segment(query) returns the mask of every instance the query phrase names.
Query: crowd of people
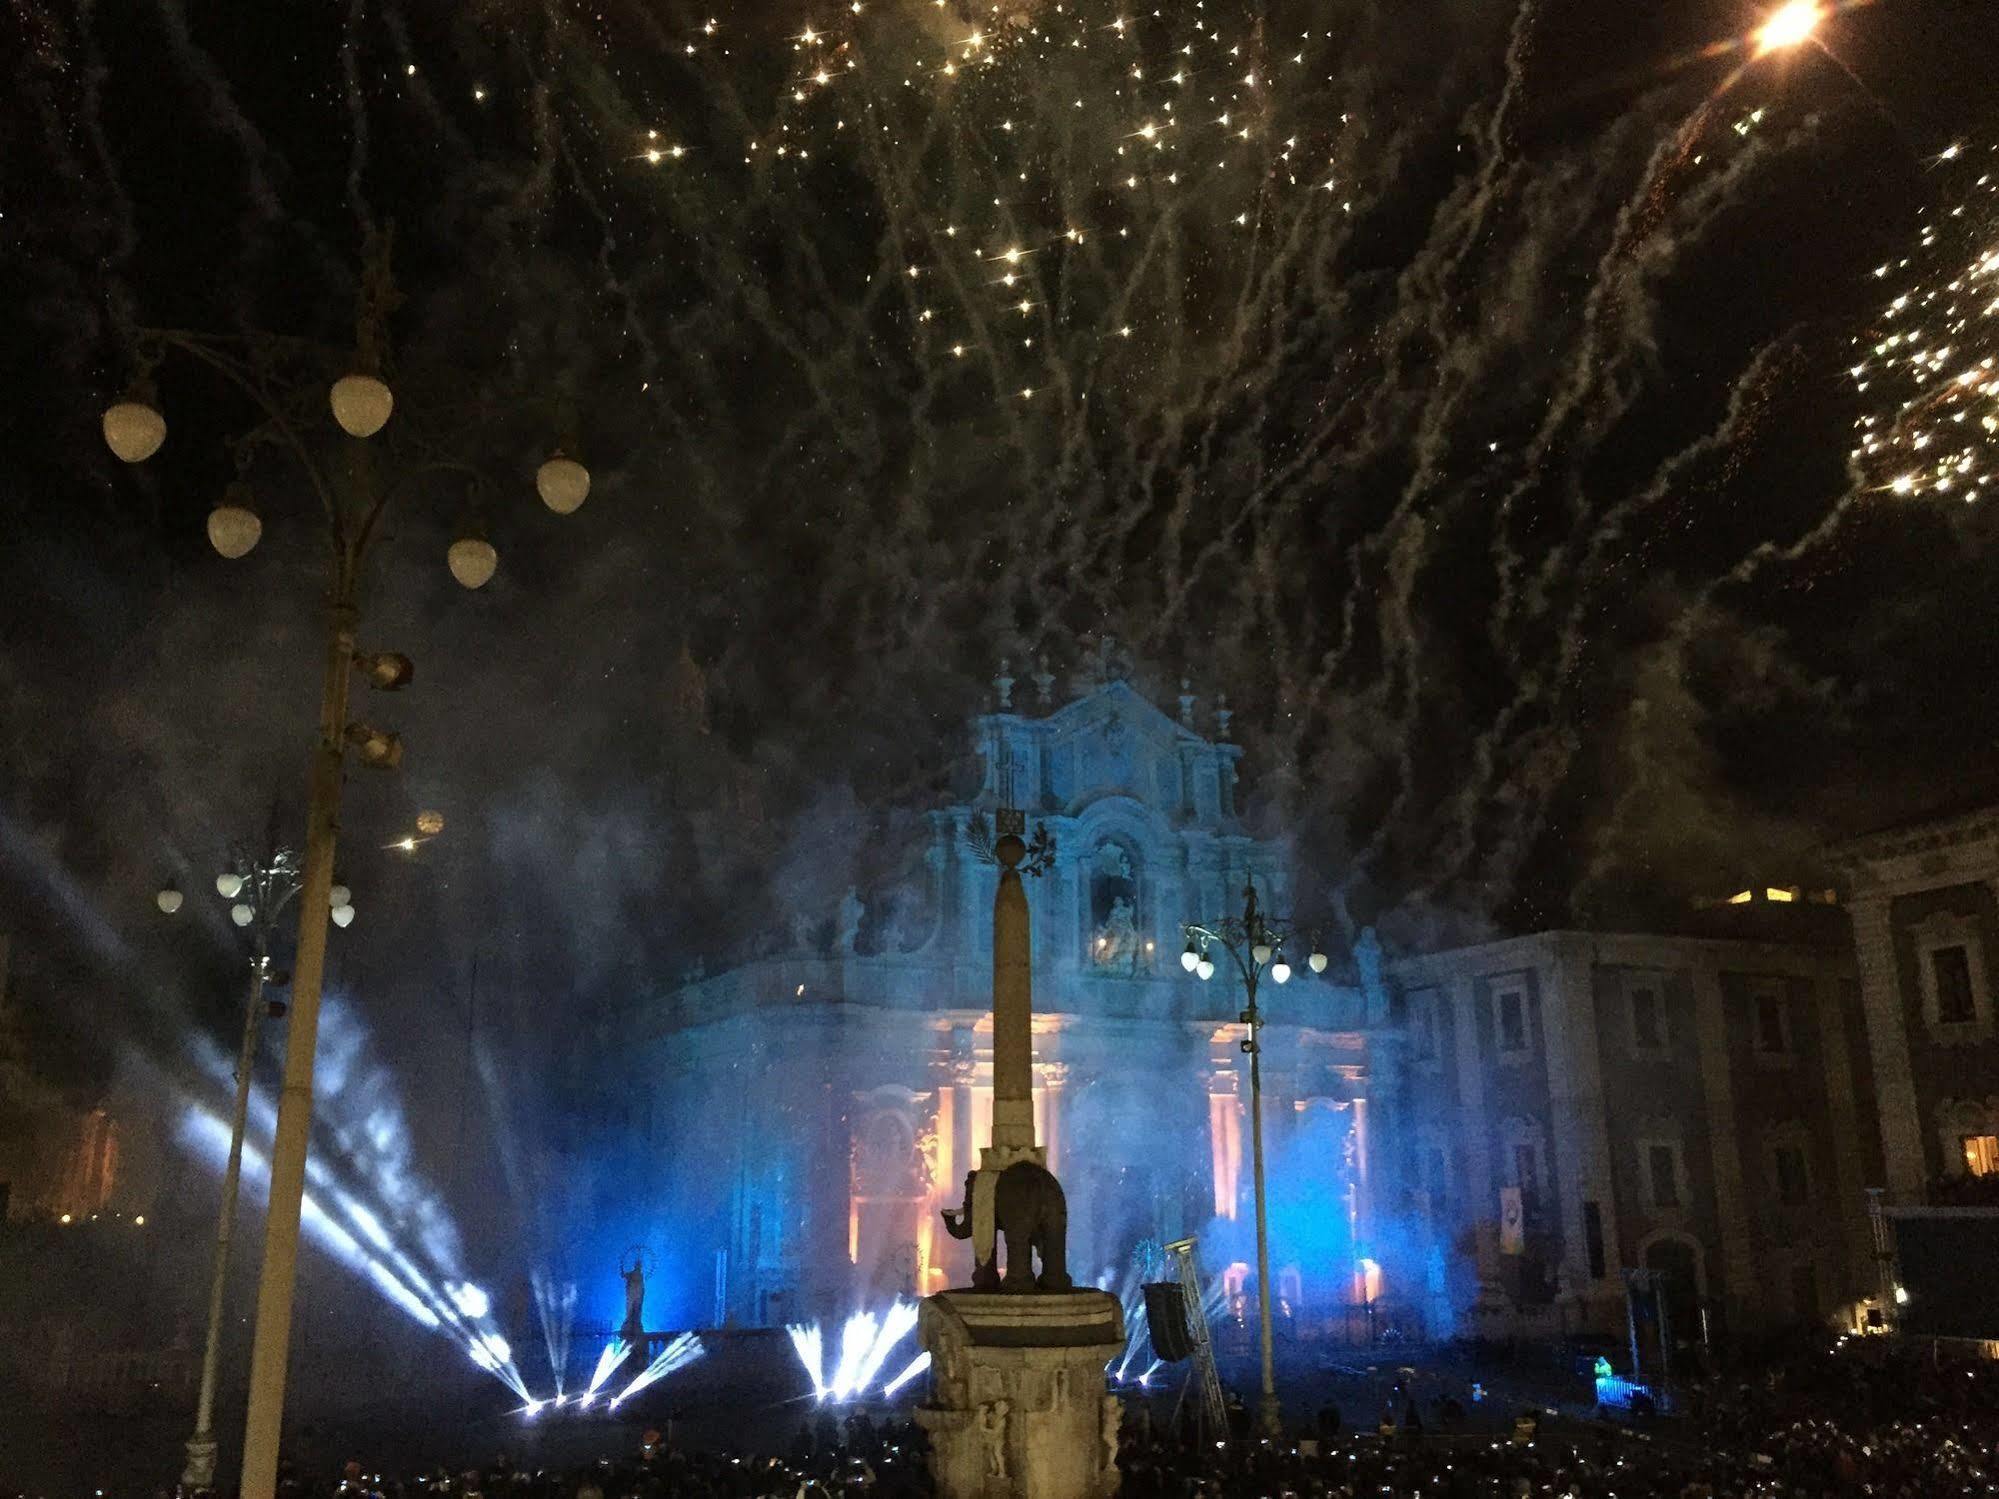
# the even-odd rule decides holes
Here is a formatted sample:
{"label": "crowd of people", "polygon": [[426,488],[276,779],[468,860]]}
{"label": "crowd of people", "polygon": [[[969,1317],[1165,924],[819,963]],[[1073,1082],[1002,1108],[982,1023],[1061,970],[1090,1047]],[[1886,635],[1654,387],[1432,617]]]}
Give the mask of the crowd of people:
{"label": "crowd of people", "polygon": [[[1885,1352],[1879,1345],[1846,1340],[1833,1349],[1679,1392],[1677,1412],[1633,1423],[1509,1406],[1492,1394],[1473,1411],[1442,1385],[1395,1382],[1365,1421],[1348,1426],[1329,1402],[1276,1442],[1254,1436],[1246,1407],[1231,1396],[1225,1431],[1197,1433],[1134,1411],[1122,1434],[1119,1462],[1125,1499],[1723,1499],[1935,1499],[1999,1492],[1999,1365]],[[649,1430],[631,1452],[575,1470],[536,1469],[501,1459],[482,1468],[386,1482],[356,1462],[331,1483],[287,1473],[282,1499],[918,1499],[931,1493],[925,1432],[903,1416],[856,1411],[808,1417],[779,1451],[756,1454],[724,1441],[686,1446]]]}

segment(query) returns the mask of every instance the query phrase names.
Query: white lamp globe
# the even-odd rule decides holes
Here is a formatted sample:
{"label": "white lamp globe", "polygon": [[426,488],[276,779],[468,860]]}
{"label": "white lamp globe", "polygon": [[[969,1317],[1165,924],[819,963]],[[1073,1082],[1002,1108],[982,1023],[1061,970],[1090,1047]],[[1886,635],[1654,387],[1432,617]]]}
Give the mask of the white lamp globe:
{"label": "white lamp globe", "polygon": [[334,924],[344,929],[355,919],[356,912],[354,907],[350,904],[342,904],[332,908],[329,914]]}
{"label": "white lamp globe", "polygon": [[1273,950],[1271,945],[1265,941],[1254,944],[1251,950],[1253,961],[1260,966],[1266,964],[1270,961]]}
{"label": "white lamp globe", "polygon": [[497,553],[491,544],[480,538],[467,536],[455,541],[448,550],[447,562],[453,576],[464,588],[476,590],[491,580],[497,566]]}
{"label": "white lamp globe", "polygon": [[1203,957],[1198,960],[1195,971],[1200,979],[1204,981],[1211,979],[1215,970],[1213,960]]}
{"label": "white lamp globe", "polygon": [[1181,955],[1181,964],[1184,970],[1190,973],[1195,970],[1200,960],[1200,954],[1194,946],[1190,945]]}
{"label": "white lamp globe", "polygon": [[549,509],[558,514],[566,515],[575,512],[589,495],[591,476],[586,466],[558,451],[537,468],[536,484],[539,495]]}
{"label": "white lamp globe", "polygon": [[1292,969],[1279,952],[1270,970],[1274,982],[1280,985],[1287,983],[1292,975]]}
{"label": "white lamp globe", "polygon": [[156,896],[156,904],[163,913],[171,915],[179,910],[183,902],[183,894],[175,887],[169,886],[160,890]]}
{"label": "white lamp globe", "polygon": [[1315,949],[1308,957],[1308,966],[1314,974],[1322,974],[1328,966],[1328,959],[1326,954]]}
{"label": "white lamp globe", "polygon": [[372,437],[385,426],[393,410],[393,397],[388,385],[373,375],[355,373],[344,376],[333,384],[329,393],[329,402],[336,421],[348,434],[358,438]]}
{"label": "white lamp globe", "polygon": [[224,558],[234,560],[247,555],[260,542],[262,522],[252,506],[248,486],[239,482],[230,484],[221,500],[210,513],[207,520],[207,533],[213,547]]}
{"label": "white lamp globe", "polygon": [[240,902],[232,906],[230,914],[233,922],[239,927],[247,927],[253,920],[255,916],[254,908],[248,904]]}
{"label": "white lamp globe", "polygon": [[127,399],[114,404],[105,411],[102,418],[102,430],[107,444],[116,456],[124,462],[135,464],[150,458],[163,444],[166,434],[166,423],[160,412],[143,401]]}
{"label": "white lamp globe", "polygon": [[244,881],[241,876],[232,872],[225,872],[216,876],[215,885],[217,893],[226,899],[233,899],[243,889]]}
{"label": "white lamp globe", "polygon": [[329,907],[336,907],[351,904],[351,891],[346,885],[336,883],[331,888],[329,894]]}

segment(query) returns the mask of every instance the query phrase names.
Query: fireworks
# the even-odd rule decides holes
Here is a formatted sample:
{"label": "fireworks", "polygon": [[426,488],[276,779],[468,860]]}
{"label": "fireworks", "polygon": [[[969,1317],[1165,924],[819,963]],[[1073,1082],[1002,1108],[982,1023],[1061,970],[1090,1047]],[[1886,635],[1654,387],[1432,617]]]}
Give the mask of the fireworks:
{"label": "fireworks", "polygon": [[1999,147],[1973,153],[1954,146],[1937,161],[1953,186],[1941,207],[1926,211],[1916,244],[1908,255],[1878,267],[1876,277],[1891,294],[1874,327],[1855,341],[1857,356],[1849,372],[1871,410],[1856,422],[1860,440],[1850,455],[1855,481],[1870,489],[1904,496],[1929,495],[1973,501],[1983,496],[1999,458]]}

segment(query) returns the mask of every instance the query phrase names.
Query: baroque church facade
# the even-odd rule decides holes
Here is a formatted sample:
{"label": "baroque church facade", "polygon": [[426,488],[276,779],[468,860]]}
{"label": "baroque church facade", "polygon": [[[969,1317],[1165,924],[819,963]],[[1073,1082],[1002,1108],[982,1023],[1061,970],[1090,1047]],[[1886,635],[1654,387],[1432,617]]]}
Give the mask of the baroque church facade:
{"label": "baroque church facade", "polygon": [[[1236,811],[1239,762],[1224,709],[1199,718],[1191,695],[1164,712],[1113,669],[1058,702],[1052,678],[1034,678],[1031,707],[1001,677],[993,710],[972,723],[980,779],[968,798],[929,814],[918,892],[885,922],[852,896],[833,926],[722,972],[692,978],[636,1007],[625,1033],[654,1171],[625,1219],[675,1255],[654,1296],[660,1325],[768,1325],[845,1313],[966,1283],[968,1247],[943,1233],[938,1209],[956,1204],[991,1125],[991,865],[980,854],[997,808],[1017,805],[1055,841],[1052,866],[1027,884],[1033,924],[1036,1131],[1070,1198],[1069,1265],[1078,1278],[1121,1286],[1140,1246],[1196,1234],[1203,1268],[1239,1306],[1255,1289],[1249,1095],[1239,980],[1200,981],[1182,969],[1183,926],[1237,912],[1250,882],[1267,912],[1290,909],[1290,850],[1249,835]],[[1848,1314],[1876,1288],[1862,1188],[1880,1179],[1868,1044],[1851,954],[1811,944],[1555,932],[1449,951],[1383,957],[1371,934],[1327,969],[1263,988],[1263,1103],[1277,1312],[1290,1335],[1361,1341],[1394,1326],[1408,1335],[1622,1333],[1627,1270],[1658,1273],[1682,1333]]]}

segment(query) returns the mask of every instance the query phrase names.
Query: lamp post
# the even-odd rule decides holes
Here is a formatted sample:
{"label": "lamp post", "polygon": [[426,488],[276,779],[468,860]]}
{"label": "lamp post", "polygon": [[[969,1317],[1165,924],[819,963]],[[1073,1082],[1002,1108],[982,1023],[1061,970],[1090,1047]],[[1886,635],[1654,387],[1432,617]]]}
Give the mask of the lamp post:
{"label": "lamp post", "polygon": [[[316,498],[326,526],[329,567],[320,713],[310,769],[306,835],[299,873],[300,918],[288,1042],[271,1163],[270,1195],[251,1368],[241,1483],[242,1499],[273,1499],[278,1464],[322,983],[344,762],[349,747],[362,764],[392,770],[403,750],[396,735],[348,719],[349,688],[356,671],[370,687],[394,690],[411,680],[410,658],[396,654],[362,655],[356,649],[363,565],[389,503],[410,483],[444,473],[483,483],[481,468],[461,455],[472,445],[509,441],[512,431],[489,406],[454,406],[450,396],[474,384],[470,376],[446,371],[436,381],[446,391],[434,404],[419,397],[386,438],[374,443],[399,405],[382,375],[390,366],[389,315],[398,304],[388,235],[371,233],[364,248],[353,344],[336,348],[271,334],[217,335],[169,329],[136,329],[139,376],[124,398],[104,412],[103,435],[117,457],[132,464],[148,459],[166,440],[166,420],[154,406],[152,374],[170,352],[197,361],[249,399],[263,419],[230,443],[238,474],[208,518],[208,535],[219,554],[234,559],[252,550],[263,532],[246,477],[255,458],[272,449],[291,460]],[[451,573],[467,588],[481,587],[493,575],[498,553],[468,525],[446,554]],[[587,491],[587,470],[560,451],[565,465],[537,478],[546,503],[559,514],[574,510]],[[335,438],[322,424],[327,407],[346,439]]]}
{"label": "lamp post", "polygon": [[[1183,968],[1205,982],[1217,971],[1210,949],[1219,948],[1232,960],[1244,984],[1246,1004],[1238,1019],[1248,1030],[1240,1045],[1250,1060],[1252,1145],[1261,1369],[1259,1425],[1265,1437],[1276,1438],[1282,1435],[1282,1412],[1275,1382],[1267,1219],[1266,1180],[1261,1113],[1260,1036],[1262,1016],[1258,1006],[1259,981],[1266,972],[1276,985],[1288,983],[1293,971],[1282,950],[1289,934],[1281,920],[1274,922],[1260,910],[1253,879],[1245,883],[1242,915],[1225,917],[1211,925],[1188,924],[1184,929],[1188,944],[1182,956]],[[1307,962],[1315,974],[1324,972],[1328,959],[1314,947]]]}
{"label": "lamp post", "polygon": [[[253,1067],[260,1024],[267,1011],[274,1019],[285,1012],[282,1003],[265,999],[265,988],[271,977],[269,951],[278,917],[301,889],[299,857],[289,848],[280,848],[260,859],[238,859],[214,881],[217,894],[231,902],[231,921],[251,931],[250,975],[237,1063],[229,1150],[223,1176],[210,1283],[207,1326],[194,1432],[185,1445],[186,1457],[180,1484],[189,1493],[212,1488],[218,1447],[213,1432],[213,1406],[218,1377],[225,1290],[237,1205]],[[333,918],[344,928],[354,916],[347,888],[335,885],[331,893]],[[155,902],[168,916],[178,912],[183,901],[179,891],[170,886],[160,891]]]}

